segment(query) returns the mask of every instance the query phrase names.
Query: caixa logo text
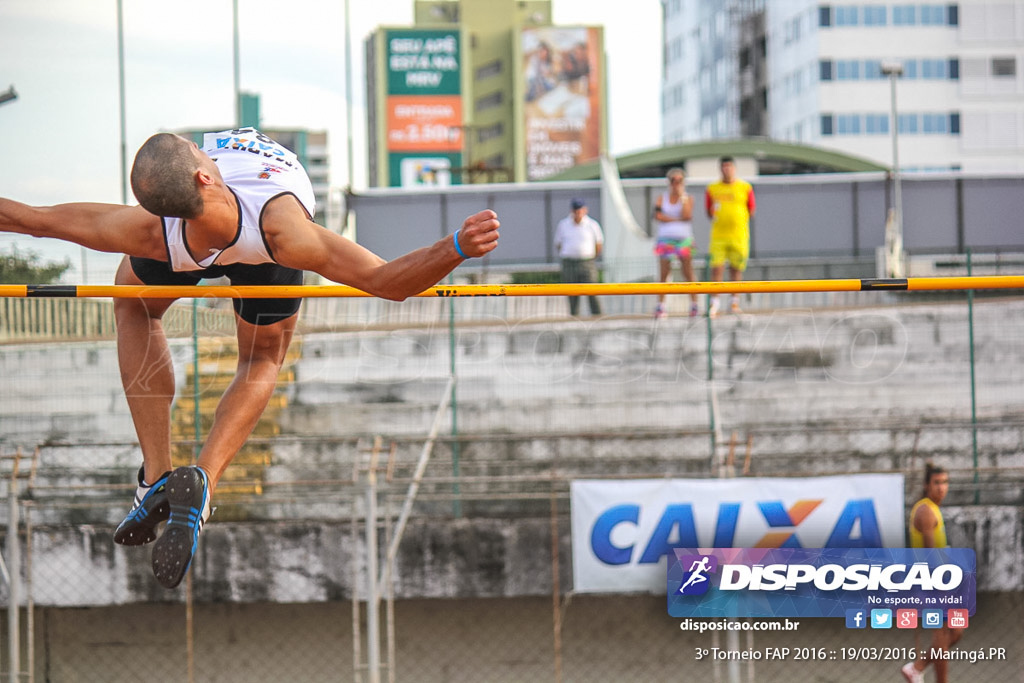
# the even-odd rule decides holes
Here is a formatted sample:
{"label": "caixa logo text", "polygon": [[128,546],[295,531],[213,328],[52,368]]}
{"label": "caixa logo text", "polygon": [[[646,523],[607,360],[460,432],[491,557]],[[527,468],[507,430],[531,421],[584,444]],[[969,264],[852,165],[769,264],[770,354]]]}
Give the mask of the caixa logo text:
{"label": "caixa logo text", "polygon": [[[675,547],[705,547],[726,548],[735,547],[742,507],[747,516],[755,511],[760,523],[772,530],[743,542],[745,547],[770,548],[802,548],[795,531],[823,501],[819,500],[799,500],[787,509],[781,501],[762,501],[754,504],[722,503],[718,504],[711,537],[698,537],[698,523],[693,504],[683,503],[666,505],[648,538],[636,538],[638,534],[616,534],[620,544],[613,541],[613,532],[623,524],[635,529],[651,527],[641,517],[641,511],[650,512],[650,508],[630,503],[613,506],[598,515],[591,529],[590,544],[595,558],[608,565],[625,565],[635,561],[639,564],[655,564]],[[816,548],[864,548],[881,547],[883,543],[874,503],[872,499],[851,499],[833,520],[817,519],[813,542]],[[709,528],[707,520],[701,519],[700,528]],[[637,539],[632,543],[622,543],[626,537]],[[700,511],[706,515],[707,506],[701,506]]]}

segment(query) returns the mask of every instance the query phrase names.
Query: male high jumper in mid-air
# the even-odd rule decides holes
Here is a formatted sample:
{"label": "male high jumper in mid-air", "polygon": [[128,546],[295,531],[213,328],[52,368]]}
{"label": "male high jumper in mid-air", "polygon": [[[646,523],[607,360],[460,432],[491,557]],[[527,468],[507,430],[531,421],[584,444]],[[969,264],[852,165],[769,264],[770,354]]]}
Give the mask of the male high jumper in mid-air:
{"label": "male high jumper in mid-air", "polygon": [[[118,285],[195,285],[203,278],[228,277],[233,285],[300,285],[306,270],[383,298],[401,300],[433,286],[467,258],[482,256],[497,247],[499,222],[495,213],[487,209],[467,218],[455,234],[389,262],[313,222],[314,194],[307,174],[292,152],[252,128],[206,134],[202,148],[180,136],[164,133],[152,136],[137,152],[131,173],[131,185],[140,207],[80,202],[37,208],[0,197],[0,230],[73,242],[98,251],[126,254],[114,280]],[[114,299],[120,374],[144,459],[133,507],[114,533],[116,543],[138,546],[156,540],[151,561],[156,579],[169,589],[178,585],[189,569],[219,479],[250,434],[269,401],[296,324],[301,299],[234,299],[239,354],[236,375],[218,403],[213,424],[195,466],[171,468],[171,406],[174,394],[174,373],[161,318],[175,299]],[[166,529],[157,541],[157,525],[166,520]]]}

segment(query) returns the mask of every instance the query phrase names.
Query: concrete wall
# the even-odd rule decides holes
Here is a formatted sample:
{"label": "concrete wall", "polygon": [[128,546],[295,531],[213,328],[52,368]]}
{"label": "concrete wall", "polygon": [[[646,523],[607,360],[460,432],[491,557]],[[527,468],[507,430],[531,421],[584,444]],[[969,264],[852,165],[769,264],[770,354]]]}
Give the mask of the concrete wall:
{"label": "concrete wall", "polygon": [[[707,427],[708,390],[716,392],[724,425],[772,424],[818,426],[825,422],[876,424],[889,420],[970,420],[971,403],[970,329],[964,305],[884,306],[855,310],[789,309],[756,316],[730,316],[716,322],[711,331],[713,384],[708,382],[708,329],[703,319],[672,319],[656,327],[647,320],[583,320],[561,323],[525,321],[459,330],[456,355],[460,428],[470,433],[534,433]],[[372,425],[387,434],[424,433],[448,375],[449,341],[445,328],[307,336],[291,409],[283,419],[286,431],[299,434],[358,433]],[[1022,372],[1012,360],[1024,352],[1024,330],[1015,320],[1024,313],[1022,301],[1000,301],[975,305],[975,368],[979,416],[986,419],[1019,418],[1024,400],[1018,387]]]}
{"label": "concrete wall", "polygon": [[[215,518],[205,531],[193,566],[195,599],[201,603],[328,602],[365,596],[366,572],[363,539],[352,540],[348,523],[282,522],[269,524],[217,523]],[[550,521],[546,519],[442,519],[417,520],[407,529],[394,570],[394,591],[397,598],[505,598],[551,594],[552,576]],[[183,591],[165,591],[152,580],[148,548],[125,548],[113,545],[110,527],[39,528],[33,532],[31,593],[37,606],[80,607],[155,602],[176,602],[183,599]],[[957,547],[972,547],[978,552],[978,591],[1024,591],[1024,577],[1020,559],[1024,554],[1024,514],[1018,506],[948,507],[946,515],[949,536]],[[559,580],[562,591],[572,591],[570,536],[568,518],[559,519]],[[0,595],[8,598],[6,585]]]}
{"label": "concrete wall", "polygon": [[[711,329],[715,389],[726,425],[812,423],[897,418],[958,421],[970,418],[970,328],[964,303],[907,305],[926,298],[867,293],[862,299],[877,306],[866,309],[809,308],[794,300],[791,307],[760,315],[721,318]],[[494,316],[485,324],[459,326],[456,343],[460,429],[470,433],[520,433],[660,429],[684,426],[707,427],[708,330],[703,319],[672,318],[655,327],[649,319],[507,320]],[[450,373],[448,328],[442,318],[425,327],[306,334],[282,427],[286,433],[303,436],[424,435]],[[37,443],[134,440],[134,433],[121,389],[113,343],[6,345],[0,354],[5,391],[0,392],[0,448],[34,447]],[[1018,361],[1024,354],[1024,304],[1021,300],[978,300],[974,312],[975,367],[979,416],[987,420],[1019,417],[1024,401],[1019,388],[1023,372]],[[192,358],[189,341],[173,340],[172,351],[179,378]]]}
{"label": "concrete wall", "polygon": [[[502,246],[483,261],[484,265],[558,263],[551,247],[553,226],[569,212],[569,199],[578,196],[587,200],[592,217],[601,222],[601,182],[592,181],[448,188],[439,192],[373,191],[351,197],[359,243],[390,260],[419,245],[426,245],[454,231],[466,217],[484,208],[494,208],[502,222]],[[751,227],[753,257],[824,255],[854,257],[873,254],[876,248],[884,246],[884,228],[888,203],[885,180],[881,174],[834,174],[807,176],[764,176],[752,179],[759,205]],[[1024,175],[903,174],[904,247],[911,252],[961,253],[968,247],[978,250],[1022,250],[1019,218],[1024,206]],[[623,181],[624,191],[633,214],[650,235],[654,201],[666,188],[662,179]],[[707,182],[703,179],[688,182],[688,191],[698,198],[694,219],[695,243],[706,250],[710,225],[700,202]],[[473,261],[462,269],[476,269],[480,263]]]}
{"label": "concrete wall", "polygon": [[[395,604],[396,681],[423,683],[455,683],[466,681],[501,683],[554,680],[555,648],[551,597],[503,599],[402,600]],[[352,621],[348,603],[258,604],[197,604],[194,611],[196,681],[275,683],[288,680],[316,683],[358,680],[353,672]],[[627,681],[723,680],[727,663],[695,658],[696,648],[729,647],[724,635],[679,630],[679,620],[667,617],[664,596],[573,596],[563,601],[560,651],[563,680],[617,683]],[[162,680],[177,683],[186,679],[185,609],[183,605],[149,604],[89,609],[45,609],[36,617],[36,680],[57,683],[96,681],[116,683],[150,679],[158,668]],[[897,680],[902,660],[849,661],[839,656],[842,647],[882,647],[883,641],[877,632],[845,629],[842,619],[800,620],[798,632],[740,634],[739,648],[803,647],[836,650],[835,661],[796,661],[792,653],[784,660],[752,663],[753,679],[859,683],[870,680]],[[950,663],[951,676],[987,680],[1018,680],[1022,663],[1019,645],[1021,594],[983,594],[959,649],[1006,648],[1007,660]],[[898,631],[884,634],[886,647],[915,647],[915,633]],[[918,630],[916,647],[928,645]],[[748,664],[742,663],[741,674],[746,677]]]}
{"label": "concrete wall", "polygon": [[[502,597],[545,594],[550,585],[548,507],[552,481],[564,515],[566,480],[586,476],[706,476],[712,473],[708,414],[713,394],[722,436],[752,434],[752,473],[763,475],[898,471],[908,473],[907,503],[918,494],[916,475],[927,458],[954,470],[948,517],[954,539],[978,550],[982,590],[1021,590],[1022,537],[1020,472],[1024,464],[1024,367],[1024,301],[995,299],[975,305],[975,347],[981,506],[973,506],[969,329],[963,304],[895,305],[866,310],[792,310],[766,315],[724,317],[712,325],[714,383],[706,380],[707,321],[671,318],[655,327],[647,318],[460,328],[457,343],[458,400],[463,519],[453,520],[451,443],[439,443],[399,559],[395,587],[402,598]],[[307,335],[261,495],[246,500],[218,494],[219,511],[205,532],[196,565],[197,597],[204,601],[329,601],[351,596],[362,541],[350,540],[348,519],[363,516],[363,486],[351,480],[372,435],[397,440],[395,484],[380,484],[395,513],[448,377],[447,331],[428,329]],[[0,355],[16,392],[0,396],[3,425],[38,439],[67,439],[71,433],[90,442],[43,448],[32,495],[34,596],[42,605],[98,605],[179,599],[153,587],[146,549],[114,548],[109,532],[128,506],[139,453],[131,443],[124,405],[116,395],[116,362],[112,346],[25,347]],[[567,524],[562,519],[562,587],[570,587]],[[51,429],[57,415],[83,429],[62,434]],[[96,371],[91,384],[78,377]]]}

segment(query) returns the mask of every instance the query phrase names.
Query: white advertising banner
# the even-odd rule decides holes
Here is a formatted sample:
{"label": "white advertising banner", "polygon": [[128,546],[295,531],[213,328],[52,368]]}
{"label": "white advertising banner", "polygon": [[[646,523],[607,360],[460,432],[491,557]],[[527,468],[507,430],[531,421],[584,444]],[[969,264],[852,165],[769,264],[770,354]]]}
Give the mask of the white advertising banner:
{"label": "white advertising banner", "polygon": [[875,547],[904,548],[904,477],[898,473],[798,478],[775,478],[619,480],[579,480],[571,484],[571,519],[575,592],[664,592],[666,585],[666,557],[674,547],[730,548],[783,547],[823,548]]}

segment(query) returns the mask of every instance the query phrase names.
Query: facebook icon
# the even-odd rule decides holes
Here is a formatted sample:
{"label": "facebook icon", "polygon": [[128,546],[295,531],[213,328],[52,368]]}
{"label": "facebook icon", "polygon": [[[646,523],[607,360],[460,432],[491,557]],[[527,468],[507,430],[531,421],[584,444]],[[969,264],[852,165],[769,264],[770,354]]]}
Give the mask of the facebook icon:
{"label": "facebook icon", "polygon": [[863,629],[867,628],[866,610],[862,609],[846,609],[846,628]]}

